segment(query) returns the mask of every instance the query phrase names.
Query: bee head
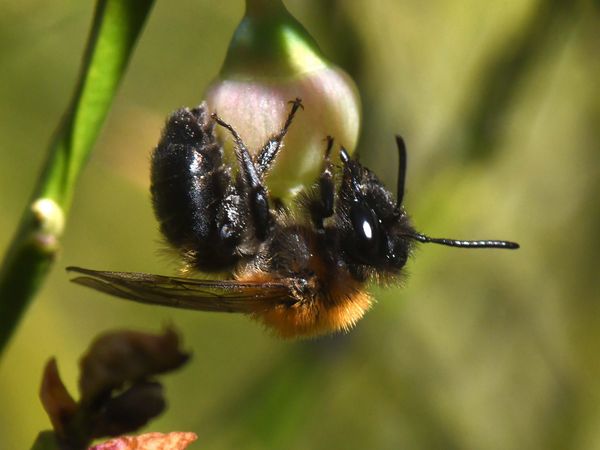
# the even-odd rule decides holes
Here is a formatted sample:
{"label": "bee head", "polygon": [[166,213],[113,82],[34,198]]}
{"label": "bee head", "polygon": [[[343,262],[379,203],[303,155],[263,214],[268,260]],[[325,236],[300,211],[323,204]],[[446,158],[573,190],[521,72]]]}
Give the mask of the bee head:
{"label": "bee head", "polygon": [[336,209],[340,234],[340,243],[346,262],[356,273],[366,277],[375,272],[382,274],[388,273],[392,274],[397,273],[405,265],[414,242],[410,236],[415,233],[410,224],[407,214],[391,193],[381,182],[375,174],[355,160],[351,159],[343,147],[339,155],[343,164],[343,172]]}
{"label": "bee head", "polygon": [[340,157],[343,164],[343,174],[339,192],[339,198],[336,208],[338,227],[340,234],[340,245],[345,257],[345,261],[357,277],[365,279],[373,275],[397,275],[406,262],[415,243],[432,243],[461,248],[484,248],[515,249],[519,248],[519,244],[510,241],[488,240],[460,240],[444,238],[434,238],[417,232],[411,225],[409,219],[402,205],[406,172],[406,148],[402,137],[396,137],[399,154],[399,164],[397,193],[396,200],[391,193],[371,171],[349,156],[345,149],[341,148]]}

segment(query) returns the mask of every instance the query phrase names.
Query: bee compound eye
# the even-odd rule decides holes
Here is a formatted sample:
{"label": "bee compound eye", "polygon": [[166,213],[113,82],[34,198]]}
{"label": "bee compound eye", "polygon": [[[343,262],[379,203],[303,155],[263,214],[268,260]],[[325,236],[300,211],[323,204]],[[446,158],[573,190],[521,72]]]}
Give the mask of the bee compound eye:
{"label": "bee compound eye", "polygon": [[373,259],[378,253],[381,239],[381,234],[379,226],[379,222],[375,213],[370,207],[358,203],[352,206],[350,214],[355,236],[355,242],[358,257],[366,262]]}

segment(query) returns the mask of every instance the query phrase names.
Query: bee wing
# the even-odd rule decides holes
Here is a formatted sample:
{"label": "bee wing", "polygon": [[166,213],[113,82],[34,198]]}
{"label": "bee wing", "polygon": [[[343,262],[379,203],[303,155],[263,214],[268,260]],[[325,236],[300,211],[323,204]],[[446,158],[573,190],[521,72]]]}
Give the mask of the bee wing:
{"label": "bee wing", "polygon": [[227,312],[253,313],[282,304],[290,305],[295,302],[291,289],[291,281],[263,282],[240,282],[233,280],[203,280],[130,272],[99,271],[69,266],[66,271],[82,274],[71,281],[114,296],[143,303],[160,305],[193,310]]}

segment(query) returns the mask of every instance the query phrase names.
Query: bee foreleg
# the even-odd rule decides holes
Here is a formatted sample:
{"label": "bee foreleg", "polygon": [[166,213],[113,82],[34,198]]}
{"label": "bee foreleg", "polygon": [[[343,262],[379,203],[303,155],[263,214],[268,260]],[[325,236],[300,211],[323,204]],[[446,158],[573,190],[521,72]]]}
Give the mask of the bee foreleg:
{"label": "bee foreleg", "polygon": [[334,140],[331,136],[327,136],[326,140],[327,144],[324,155],[322,171],[319,180],[318,198],[314,200],[310,206],[312,222],[318,230],[323,230],[324,226],[323,222],[325,218],[331,217],[334,212],[334,199],[335,189],[333,175],[332,164],[330,160],[330,155],[333,145]]}

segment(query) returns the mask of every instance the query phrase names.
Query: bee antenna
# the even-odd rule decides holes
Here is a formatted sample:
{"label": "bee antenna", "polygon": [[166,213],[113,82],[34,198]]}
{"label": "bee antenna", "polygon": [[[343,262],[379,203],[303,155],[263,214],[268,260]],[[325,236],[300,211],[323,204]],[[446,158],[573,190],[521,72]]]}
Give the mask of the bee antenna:
{"label": "bee antenna", "polygon": [[397,184],[397,203],[398,207],[402,206],[402,203],[404,195],[406,174],[407,161],[407,157],[406,146],[404,140],[400,135],[396,135],[396,141],[398,149],[399,158],[399,162]]}
{"label": "bee antenna", "polygon": [[510,249],[517,249],[521,246],[517,243],[509,241],[493,240],[459,240],[443,238],[434,238],[415,232],[414,233],[408,234],[406,236],[417,241],[425,243],[434,243],[453,247],[470,248],[487,248]]}

